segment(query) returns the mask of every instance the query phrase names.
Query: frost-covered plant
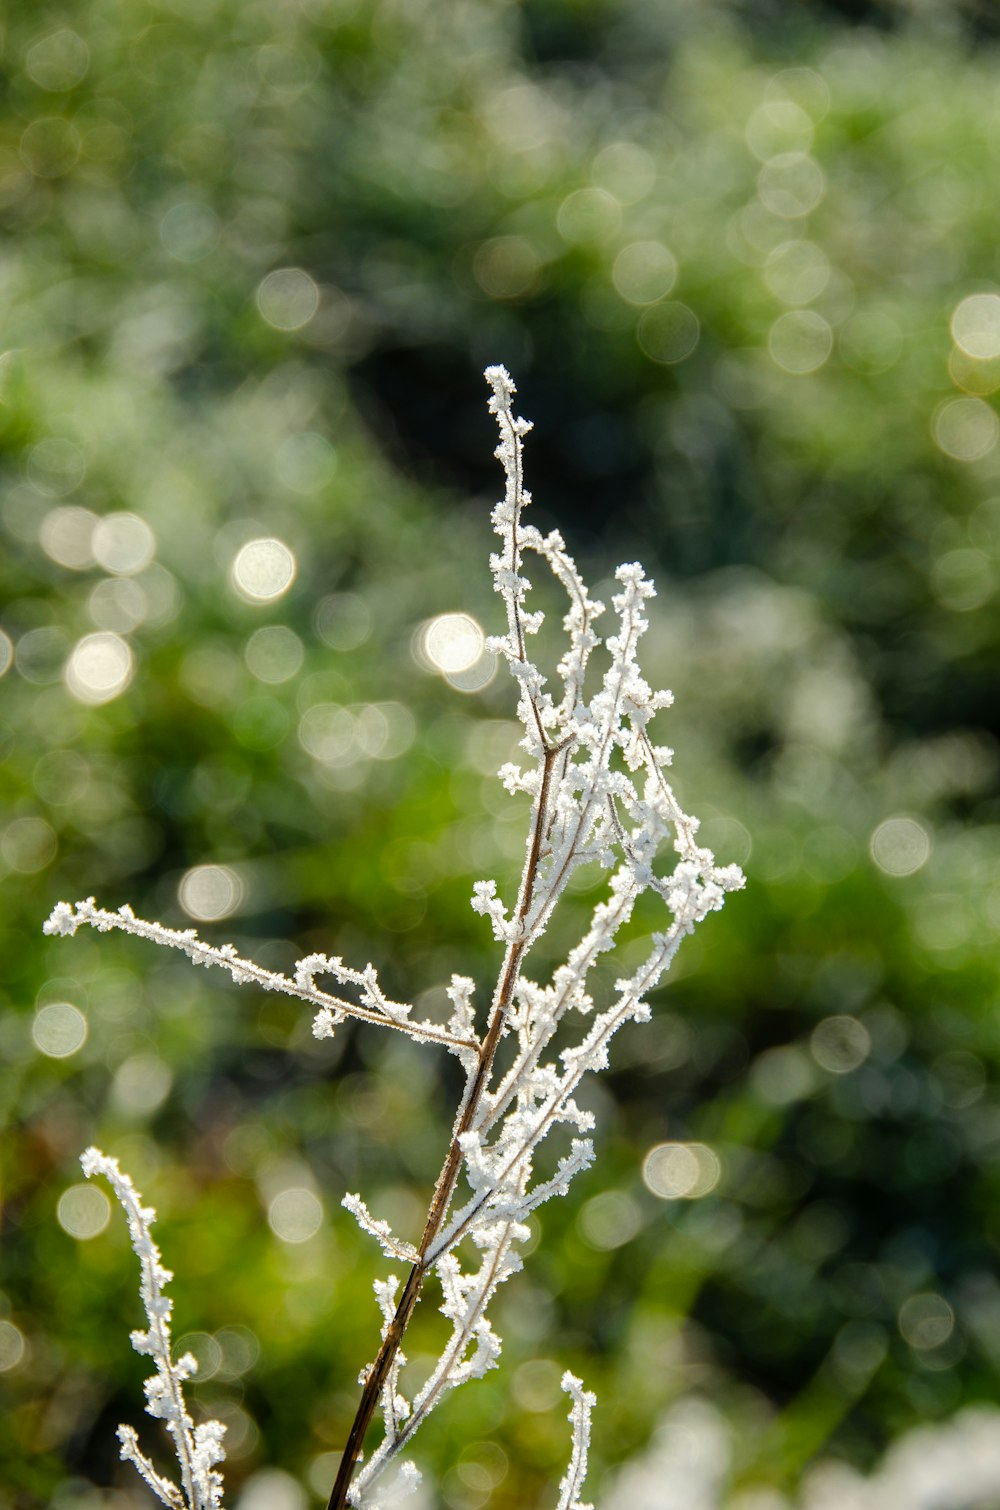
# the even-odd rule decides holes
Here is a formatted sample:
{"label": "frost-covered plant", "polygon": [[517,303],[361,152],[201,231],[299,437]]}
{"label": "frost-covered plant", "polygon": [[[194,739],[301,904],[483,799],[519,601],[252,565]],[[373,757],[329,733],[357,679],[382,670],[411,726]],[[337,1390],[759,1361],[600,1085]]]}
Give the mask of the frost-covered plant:
{"label": "frost-covered plant", "polygon": [[172,1305],[164,1290],[173,1275],[164,1266],[150,1230],[156,1211],[142,1205],[140,1196],[114,1159],[91,1146],[80,1158],[85,1175],[102,1174],[108,1179],[126,1215],[131,1242],[141,1264],[140,1294],[148,1321],[148,1331],[133,1330],[130,1336],[135,1351],[154,1358],[157,1371],[145,1381],[148,1414],[163,1419],[174,1443],[182,1481],[182,1489],[160,1475],[139,1448],[135,1429],[123,1424],[118,1428],[122,1459],[131,1461],[168,1510],[215,1510],[221,1506],[222,1478],[214,1466],[225,1459],[222,1441],[225,1425],[212,1419],[195,1427],[184,1402],[183,1383],[196,1372],[196,1360],[189,1352],[175,1360],[172,1355],[170,1324]]}
{"label": "frost-covered plant", "polygon": [[[544,536],[521,518],[530,498],[522,482],[522,447],[531,425],[512,411],[514,384],[502,366],[486,369],[506,486],[492,519],[502,547],[491,559],[494,586],[506,607],[507,629],[488,643],[506,661],[517,685],[525,766],[505,765],[499,774],[506,789],[532,799],[520,886],[509,908],[492,879],[476,882],[471,906],[488,919],[503,954],[484,1025],[477,1023],[472,979],[453,975],[448,991],[453,1010],[446,1028],[412,1017],[410,1006],[387,999],[371,964],[360,971],[319,953],[300,960],[292,977],[276,974],[238,956],[232,945],[207,945],[191,930],[177,931],[137,918],[127,905],[112,913],[88,901],[57,905],[45,926],[48,933],[71,934],[82,924],[132,933],[184,951],[195,963],[225,967],[236,981],[292,994],[317,1008],[313,1032],[324,1038],[349,1017],[380,1024],[456,1054],[465,1073],[465,1087],[420,1240],[413,1246],[371,1214],[359,1195],[348,1195],[343,1202],[390,1259],[410,1266],[404,1281],[392,1274],[374,1285],[382,1317],[381,1346],[368,1370],[327,1510],[378,1505],[382,1471],[408,1447],[422,1422],[452,1389],[496,1365],[501,1344],[486,1314],[497,1288],[520,1268],[528,1216],[593,1161],[592,1117],[575,1099],[584,1076],[606,1066],[610,1039],[623,1024],[649,1018],[648,996],[667,970],[684,936],[744,881],[737,866],[718,867],[710,850],[696,843],[698,823],[682,811],[665,776],[672,751],[653,743],[649,723],[673,698],[652,690],[640,673],[636,656],[654,587],[637,563],[618,568],[614,631],[604,643],[605,669],[589,693],[588,670],[601,641],[593,628],[605,607],[593,599],[557,531]],[[588,926],[547,979],[531,980],[524,969],[576,870],[595,860],[610,874],[606,896],[593,909]],[[543,617],[527,608],[528,579],[523,575],[525,554],[539,555],[567,595],[566,648],[557,668],[562,691],[553,696],[527,648]],[[411,1400],[404,1393],[402,1342],[427,1277],[435,1272],[451,1333],[428,1379]],[[664,926],[649,937],[641,964],[619,979],[602,1007],[589,994],[595,965],[611,949],[644,891],[658,895],[666,910]],[[593,1398],[573,1375],[564,1375],[574,1433],[571,1463],[560,1487],[558,1510],[587,1510],[580,1502]],[[561,1126],[571,1132],[569,1147],[547,1178],[535,1177],[535,1154],[548,1134]],[[551,1053],[556,1030],[575,1017],[583,1021],[575,1043]],[[383,1440],[362,1464],[363,1445],[376,1408],[381,1410]],[[495,1074],[497,1048],[506,1036],[513,1041],[507,1069]],[[320,988],[319,975],[357,992],[357,1001]],[[458,1248],[467,1238],[479,1257],[471,1262]],[[419,1477],[412,1463],[403,1463],[404,1482]],[[672,846],[673,867],[655,868]]]}

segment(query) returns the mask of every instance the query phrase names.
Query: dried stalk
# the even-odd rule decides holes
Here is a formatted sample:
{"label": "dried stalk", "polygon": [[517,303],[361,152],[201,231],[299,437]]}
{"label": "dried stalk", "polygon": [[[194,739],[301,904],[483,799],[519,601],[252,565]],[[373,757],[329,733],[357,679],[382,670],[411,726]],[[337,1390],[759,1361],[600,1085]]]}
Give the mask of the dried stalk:
{"label": "dried stalk", "polygon": [[528,851],[520,886],[516,937],[509,942],[492,1009],[488,1028],[441,1173],[438,1178],[418,1250],[418,1259],[413,1265],[376,1360],[368,1373],[326,1510],[343,1510],[367,1431],[390,1370],[419,1299],[425,1276],[434,1262],[428,1255],[448,1212],[462,1163],[461,1139],[475,1124],[517,983],[519,966],[529,940],[524,928],[534,892],[543,837],[546,828],[551,769],[558,750],[549,747],[544,752],[543,776],[533,814]]}
{"label": "dried stalk", "polygon": [[[531,796],[531,816],[516,906],[509,917],[492,880],[476,882],[472,906],[488,919],[504,953],[483,1037],[474,1030],[471,981],[453,975],[449,994],[455,1010],[446,1028],[411,1017],[411,1006],[387,999],[372,965],[357,969],[318,953],[297,962],[294,978],[270,972],[223,946],[138,918],[127,905],[109,913],[92,900],[55,906],[44,931],[72,935],[82,925],[126,931],[186,953],[194,963],[225,968],[236,981],[296,996],[317,1010],[313,1031],[322,1038],[353,1016],[455,1053],[466,1071],[465,1089],[417,1249],[402,1241],[352,1193],[343,1202],[386,1254],[411,1264],[397,1300],[395,1278],[374,1284],[383,1319],[382,1344],[368,1372],[328,1503],[328,1510],[379,1510],[378,1477],[449,1390],[495,1365],[501,1346],[485,1315],[496,1288],[521,1266],[517,1249],[529,1236],[525,1218],[592,1161],[590,1139],[576,1137],[550,1177],[534,1182],[533,1155],[552,1129],[563,1124],[586,1134],[594,1120],[573,1099],[584,1075],[605,1067],[610,1039],[624,1022],[649,1018],[646,995],[656,987],[685,935],[744,881],[737,867],[718,867],[710,850],[696,844],[697,821],[683,812],[663,774],[672,753],[651,743],[647,724],[672,696],[653,692],[639,673],[635,650],[647,624],[643,609],[654,590],[637,563],[619,567],[613,604],[619,624],[606,643],[609,662],[598,691],[586,697],[589,655],[600,643],[592,627],[604,606],[592,600],[557,531],[544,537],[520,518],[530,499],[523,486],[522,442],[531,426],[510,408],[515,386],[503,368],[489,368],[490,409],[498,421],[506,490],[492,517],[504,548],[490,559],[495,588],[506,604],[507,632],[488,643],[507,662],[519,689],[518,712],[533,770],[504,766],[499,773],[507,790]],[[180,1457],[184,1496],[138,1452],[134,1433],[124,1427],[123,1449],[171,1510],[221,1510],[221,1435],[215,1422],[192,1430],[182,1404],[171,1399],[167,1415]],[[594,859],[611,872],[609,896],[594,907],[589,927],[544,986],[527,978],[522,968],[577,867]],[[526,610],[522,558],[526,551],[541,557],[568,596],[567,649],[558,667],[564,695],[555,703],[526,649],[543,616]],[[671,918],[638,968],[615,984],[612,1002],[598,1012],[587,988],[589,976],[647,890],[660,896]],[[403,1341],[430,1269],[437,1270],[452,1334],[412,1406],[398,1390]],[[568,1372],[562,1384],[572,1401],[573,1449],[556,1510],[589,1510],[579,1499],[586,1463],[592,1395]],[[579,1041],[550,1061],[542,1057],[569,1012],[593,1017]],[[131,1214],[134,1192],[113,1161],[93,1151],[94,1167],[110,1175]],[[492,1078],[498,1045],[506,1033],[517,1040],[511,1063],[496,1086]],[[194,1360],[171,1361],[165,1344],[157,1355],[162,1379],[188,1377]],[[386,1430],[378,1449],[363,1463],[363,1445],[378,1405]],[[468,1236],[483,1255],[478,1269],[463,1270],[454,1250]],[[326,973],[361,996],[358,1002],[319,989],[314,976]],[[666,876],[652,868],[668,837],[679,860]],[[471,1195],[455,1214],[450,1209],[463,1172]],[[136,1251],[146,1255],[148,1234],[143,1230]]]}

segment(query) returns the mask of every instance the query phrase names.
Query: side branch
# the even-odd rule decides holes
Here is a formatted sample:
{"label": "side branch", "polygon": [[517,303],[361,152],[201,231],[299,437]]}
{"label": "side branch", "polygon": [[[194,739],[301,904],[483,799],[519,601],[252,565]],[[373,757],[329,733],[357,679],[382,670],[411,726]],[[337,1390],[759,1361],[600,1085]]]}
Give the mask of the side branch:
{"label": "side branch", "polygon": [[[322,1010],[327,1027],[347,1017],[395,1029],[416,1039],[440,1043],[452,1049],[479,1053],[481,1046],[477,1038],[457,1036],[427,1021],[412,1021],[402,1015],[396,1016],[339,998],[316,987],[308,973],[301,972],[296,979],[268,970],[239,956],[231,943],[216,948],[199,939],[194,929],[180,931],[138,918],[126,903],[115,913],[96,907],[92,897],[76,904],[58,903],[43,927],[45,934],[72,935],[84,923],[102,932],[117,929],[183,952],[196,964],[224,968],[238,984],[254,983],[265,990],[280,992],[308,1002]],[[316,955],[300,963],[316,968]]]}

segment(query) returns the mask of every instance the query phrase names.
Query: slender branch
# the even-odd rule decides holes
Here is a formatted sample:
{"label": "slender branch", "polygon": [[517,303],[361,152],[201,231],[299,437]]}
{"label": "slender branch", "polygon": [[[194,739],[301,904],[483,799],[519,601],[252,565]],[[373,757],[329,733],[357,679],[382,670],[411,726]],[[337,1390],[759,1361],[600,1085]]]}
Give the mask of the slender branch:
{"label": "slender branch", "polygon": [[[451,1227],[441,1235],[428,1255],[428,1263],[432,1264],[457,1244],[470,1228],[478,1214],[531,1150],[538,1145],[554,1122],[560,1107],[582,1079],[588,1067],[585,1054],[579,1053],[567,1067],[562,1081],[538,1110],[518,1144],[498,1172],[491,1187],[479,1190],[455,1219]],[[655,985],[684,935],[691,930],[695,917],[683,916],[663,936],[663,941],[640,971],[641,982],[637,988],[629,987],[594,1026],[586,1042],[588,1050],[601,1049],[612,1037],[622,1023],[635,1013],[645,992]]]}
{"label": "slender branch", "polygon": [[[410,1440],[434,1406],[450,1370],[460,1360],[472,1337],[475,1323],[479,1320],[489,1301],[506,1248],[509,1244],[509,1235],[515,1224],[511,1221],[505,1224],[505,1237],[498,1243],[490,1261],[490,1267],[483,1286],[482,1300],[469,1314],[464,1325],[445,1349],[425,1390],[415,1403],[413,1411],[400,1430],[397,1446],[401,1448]],[[432,1393],[431,1386],[436,1378],[436,1388]]]}
{"label": "slender branch", "polygon": [[108,1180],[126,1215],[132,1245],[141,1265],[140,1294],[147,1317],[148,1331],[132,1331],[131,1340],[136,1352],[154,1359],[157,1371],[146,1381],[147,1413],[163,1420],[173,1440],[181,1472],[182,1490],[158,1473],[140,1449],[135,1431],[127,1425],[118,1428],[122,1460],[130,1461],[168,1510],[220,1510],[223,1479],[213,1466],[225,1458],[221,1443],[224,1426],[214,1420],[194,1429],[184,1398],[183,1382],[197,1371],[195,1360],[189,1353],[174,1359],[170,1324],[172,1305],[164,1290],[172,1275],[163,1265],[162,1256],[150,1233],[156,1211],[144,1206],[137,1190],[118,1164],[95,1147],[89,1147],[81,1157],[81,1165],[88,1178],[99,1173]]}
{"label": "slender branch", "polygon": [[541,777],[515,918],[515,927],[509,943],[491,1011],[490,1022],[452,1140],[435,1187],[418,1252],[376,1358],[366,1378],[326,1510],[343,1510],[370,1423],[390,1370],[419,1299],[425,1276],[434,1262],[428,1255],[443,1224],[454,1192],[462,1160],[461,1138],[474,1124],[483,1095],[487,1089],[495,1057],[516,988],[520,964],[531,937],[524,926],[534,893],[543,837],[547,821],[550,785],[557,750],[548,747],[543,754]]}
{"label": "slender branch", "polygon": [[280,992],[311,1003],[329,1014],[334,1021],[347,1017],[394,1029],[417,1039],[440,1043],[450,1048],[477,1052],[481,1048],[477,1039],[454,1035],[430,1022],[416,1021],[351,1002],[317,988],[310,976],[300,975],[293,979],[279,972],[272,972],[238,955],[232,945],[213,946],[199,939],[194,929],[180,931],[138,918],[127,904],[115,912],[96,907],[92,897],[73,905],[62,902],[58,903],[42,930],[47,934],[74,934],[79,926],[86,924],[102,932],[117,929],[183,952],[196,964],[223,968],[240,984],[251,982],[266,990]]}
{"label": "slender branch", "polygon": [[[503,419],[509,429],[514,451],[514,515],[511,525],[511,539],[512,569],[515,575],[519,574],[521,558],[521,547],[519,537],[520,516],[524,501],[523,478],[523,448],[522,437],[509,415],[504,415]],[[527,662],[525,632],[517,593],[513,597],[513,611],[515,624],[518,658],[523,663]],[[538,735],[544,749],[548,743],[536,698],[529,694],[529,700]]]}
{"label": "slender branch", "polygon": [[[490,1103],[488,1112],[477,1128],[482,1136],[499,1121],[516,1095],[518,1086],[531,1067],[535,1065],[557,1029],[559,1021],[573,992],[578,989],[600,952],[600,945],[595,940],[585,951],[577,966],[577,973],[570,977],[554,1002],[544,1031],[526,1044],[506,1073]],[[634,903],[636,892],[624,892],[617,900],[617,908],[609,914],[608,928],[615,933],[621,920],[628,916]]]}

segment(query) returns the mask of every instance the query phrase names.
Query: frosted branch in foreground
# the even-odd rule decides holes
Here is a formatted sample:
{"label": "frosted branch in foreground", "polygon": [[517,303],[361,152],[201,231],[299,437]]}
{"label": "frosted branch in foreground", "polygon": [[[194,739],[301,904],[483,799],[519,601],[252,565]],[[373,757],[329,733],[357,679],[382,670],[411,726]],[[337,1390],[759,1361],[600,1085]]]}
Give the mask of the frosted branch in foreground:
{"label": "frosted branch in foreground", "polygon": [[141,1264],[140,1294],[149,1324],[147,1331],[133,1330],[130,1341],[137,1352],[154,1358],[157,1371],[146,1380],[147,1413],[163,1420],[173,1440],[181,1474],[182,1488],[160,1475],[139,1448],[135,1430],[122,1424],[118,1429],[122,1460],[132,1462],[141,1476],[168,1510],[222,1510],[222,1478],[214,1466],[224,1460],[222,1437],[226,1427],[215,1419],[194,1427],[183,1397],[183,1382],[195,1373],[197,1364],[190,1352],[176,1360],[172,1358],[170,1324],[172,1301],[165,1296],[165,1287],[173,1275],[162,1264],[161,1255],[149,1231],[156,1212],[143,1204],[129,1177],[121,1171],[117,1162],[92,1146],[80,1158],[85,1175],[104,1174],[125,1212],[132,1244]]}
{"label": "frosted branch in foreground", "polygon": [[[638,654],[654,589],[638,562],[619,566],[611,604],[616,621],[603,643],[594,628],[605,606],[592,597],[557,531],[544,535],[521,517],[531,498],[523,483],[523,443],[532,426],[512,410],[515,385],[503,367],[486,369],[506,488],[491,517],[502,546],[491,558],[494,587],[504,604],[507,632],[489,639],[489,647],[505,660],[516,686],[527,769],[505,764],[498,774],[506,790],[531,797],[532,809],[518,894],[505,902],[493,877],[475,882],[471,905],[488,923],[503,951],[480,1063],[472,1073],[418,1253],[365,1389],[327,1510],[380,1506],[379,1483],[388,1464],[406,1449],[430,1412],[456,1387],[496,1366],[502,1345],[486,1314],[498,1287],[519,1270],[531,1212],[566,1192],[572,1179],[595,1155],[589,1133],[594,1119],[574,1098],[585,1077],[606,1067],[611,1038],[624,1024],[651,1016],[647,999],[669,968],[684,938],[744,882],[739,867],[717,864],[711,850],[697,843],[698,820],[684,812],[665,776],[672,752],[652,742],[650,724],[673,700],[670,691],[653,691],[640,672]],[[435,1270],[452,1335],[411,1405],[398,1391],[399,1347],[425,1276]],[[564,959],[546,978],[530,979],[527,965],[579,867],[596,860],[608,874],[606,894],[594,904],[587,927],[555,953]],[[528,647],[543,618],[530,608],[526,556],[538,558],[566,593],[565,651],[556,668],[562,691],[552,694]],[[655,894],[667,914],[630,973],[594,984],[601,957],[614,952],[643,892]],[[572,1461],[561,1488],[558,1510],[586,1510],[581,1501],[593,1398],[572,1375],[565,1376],[574,1430]],[[544,1141],[557,1132],[570,1133],[569,1148],[546,1178],[534,1166]],[[386,1435],[373,1453],[362,1460],[362,1445],[379,1389]],[[513,1040],[509,1066],[497,1080],[492,1056],[503,1035]],[[553,1038],[573,1017],[585,1019],[560,1053],[551,1053]],[[355,1216],[387,1248],[388,1239],[359,1208]],[[602,670],[590,671],[597,651]]]}
{"label": "frosted branch in foreground", "polygon": [[568,1418],[572,1424],[573,1432],[571,1457],[569,1466],[560,1486],[560,1495],[556,1510],[593,1510],[593,1506],[580,1502],[579,1495],[586,1472],[590,1439],[591,1413],[596,1401],[594,1394],[583,1389],[582,1381],[567,1370],[561,1379],[561,1387],[571,1398],[571,1409]]}
{"label": "frosted branch in foreground", "polygon": [[[418,1479],[417,1469],[402,1457],[428,1415],[457,1387],[497,1366],[502,1344],[487,1314],[498,1288],[520,1269],[533,1211],[566,1193],[573,1178],[593,1161],[592,1116],[576,1099],[585,1077],[606,1068],[612,1038],[625,1024],[650,1018],[650,998],[686,937],[744,883],[739,867],[718,864],[666,779],[672,751],[652,740],[651,725],[674,701],[669,691],[652,689],[641,673],[639,654],[655,589],[639,563],[625,563],[615,572],[610,631],[604,640],[594,630],[606,607],[592,597],[557,530],[544,535],[524,520],[523,443],[532,426],[511,408],[516,387],[504,367],[486,369],[505,487],[491,517],[501,547],[490,558],[494,589],[504,604],[506,631],[488,641],[514,678],[525,768],[507,763],[498,773],[505,790],[531,799],[520,882],[504,899],[494,877],[475,882],[471,907],[487,921],[500,955],[484,1026],[477,1032],[473,980],[454,974],[447,992],[453,1011],[446,1026],[414,1019],[412,1006],[386,997],[373,966],[350,967],[338,956],[309,953],[287,977],[240,957],[233,945],[210,946],[191,929],[177,930],[138,918],[127,905],[108,912],[91,899],[55,906],[44,932],[71,936],[82,926],[127,932],[227,971],[236,982],[296,997],[313,1007],[315,1036],[325,1037],[350,1017],[447,1048],[463,1065],[465,1084],[419,1243],[406,1242],[352,1193],[343,1203],[391,1262],[409,1265],[407,1278],[375,1280],[382,1344],[360,1379],[361,1395],[336,1472],[327,1510],[381,1510]],[[158,1360],[148,1408],[167,1419],[182,1465],[183,1493],[159,1477],[123,1428],[123,1449],[170,1510],[215,1510],[221,1489],[210,1467],[221,1455],[217,1426],[192,1431],[180,1391],[194,1360],[171,1362],[162,1269],[135,1192],[113,1162],[91,1150],[88,1172],[104,1171],[129,1214],[133,1242],[144,1263],[144,1291],[152,1324],[141,1345]],[[530,607],[526,557],[540,563],[566,595],[564,652],[556,665],[556,691],[528,652],[544,616]],[[450,1328],[439,1357],[408,1399],[404,1336],[432,1270],[442,1289],[440,1309]],[[562,1382],[572,1401],[573,1447],[556,1510],[581,1510],[593,1397],[570,1373]],[[570,910],[567,934],[556,949],[538,948],[577,872],[596,863],[606,878],[586,915]],[[623,960],[620,946],[644,892],[659,903],[660,921],[641,947],[633,936]],[[385,1432],[372,1451],[368,1429],[379,1410]],[[352,999],[319,988],[317,976],[331,977]],[[502,1067],[494,1061],[505,1039]]]}

